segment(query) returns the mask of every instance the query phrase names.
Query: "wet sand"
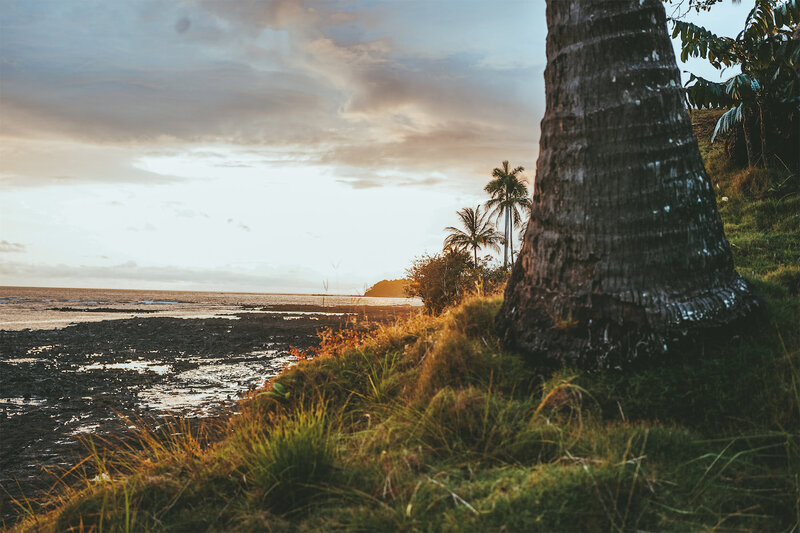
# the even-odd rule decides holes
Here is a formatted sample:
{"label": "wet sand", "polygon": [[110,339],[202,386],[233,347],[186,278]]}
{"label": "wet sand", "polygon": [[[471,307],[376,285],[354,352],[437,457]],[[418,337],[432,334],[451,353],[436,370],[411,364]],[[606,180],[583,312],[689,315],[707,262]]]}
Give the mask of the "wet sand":
{"label": "wet sand", "polygon": [[[289,354],[290,345],[304,350],[318,342],[316,331],[323,327],[346,327],[353,319],[386,322],[419,311],[417,306],[326,306],[278,304],[272,306],[217,310],[208,317],[182,318],[159,316],[159,311],[125,318],[110,311],[115,320],[87,321],[55,329],[0,330],[0,518],[11,521],[16,513],[8,494],[33,496],[48,488],[54,479],[43,471],[43,467],[62,469],[72,466],[85,452],[79,438],[90,435],[124,434],[128,429],[122,416],[155,420],[169,413],[191,418],[225,417],[233,411],[240,394],[260,385],[294,360]],[[69,307],[65,311],[51,310],[67,314],[79,312]],[[110,313],[101,307],[97,315]]]}

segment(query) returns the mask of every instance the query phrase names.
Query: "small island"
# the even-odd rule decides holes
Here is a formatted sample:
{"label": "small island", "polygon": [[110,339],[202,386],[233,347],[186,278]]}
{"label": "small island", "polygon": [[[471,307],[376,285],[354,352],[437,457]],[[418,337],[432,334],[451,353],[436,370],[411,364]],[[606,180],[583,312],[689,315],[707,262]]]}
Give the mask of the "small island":
{"label": "small island", "polygon": [[406,289],[409,283],[407,279],[396,279],[394,280],[382,280],[376,283],[367,289],[364,294],[365,297],[401,298],[407,297]]}

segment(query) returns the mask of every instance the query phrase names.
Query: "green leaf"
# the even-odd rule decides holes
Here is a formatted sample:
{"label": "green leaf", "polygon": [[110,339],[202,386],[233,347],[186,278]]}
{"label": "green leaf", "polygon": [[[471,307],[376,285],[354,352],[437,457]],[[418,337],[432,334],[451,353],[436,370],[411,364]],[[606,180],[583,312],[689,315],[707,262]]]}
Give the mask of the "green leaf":
{"label": "green leaf", "polygon": [[742,108],[742,103],[724,113],[718,121],[713,132],[711,141],[714,142],[717,136],[727,134],[736,125],[742,122],[743,117]]}

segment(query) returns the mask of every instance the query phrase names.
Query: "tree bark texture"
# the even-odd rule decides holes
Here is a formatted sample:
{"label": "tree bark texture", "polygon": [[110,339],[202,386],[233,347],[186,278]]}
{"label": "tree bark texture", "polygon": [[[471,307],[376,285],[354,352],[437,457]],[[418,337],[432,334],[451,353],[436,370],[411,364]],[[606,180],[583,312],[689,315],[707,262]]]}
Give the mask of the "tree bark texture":
{"label": "tree bark texture", "polygon": [[759,302],[735,271],[715,199],[683,101],[679,73],[666,28],[665,10],[659,0],[548,0],[547,13],[546,111],[542,123],[531,219],[497,319],[497,328],[505,344],[537,358],[554,359],[590,367],[617,365],[667,351],[672,344],[747,316]]}
{"label": "tree bark texture", "polygon": [[504,268],[507,268],[508,264],[508,239],[509,223],[508,210],[506,207],[504,215],[504,257]]}
{"label": "tree bark texture", "polygon": [[508,209],[509,217],[508,238],[509,240],[510,256],[510,260],[512,264],[514,261],[514,254],[513,237],[514,225],[512,208],[509,205]]}

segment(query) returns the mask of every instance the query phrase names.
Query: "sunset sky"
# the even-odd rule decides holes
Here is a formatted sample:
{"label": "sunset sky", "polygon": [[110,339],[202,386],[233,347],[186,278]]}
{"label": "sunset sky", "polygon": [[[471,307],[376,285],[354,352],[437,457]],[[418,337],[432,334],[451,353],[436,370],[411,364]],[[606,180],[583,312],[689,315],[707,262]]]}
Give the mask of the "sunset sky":
{"label": "sunset sky", "polygon": [[[544,102],[545,25],[543,1],[341,1],[325,2],[228,0],[0,0],[0,285],[15,285],[283,292],[322,292],[326,278],[331,292],[352,294],[381,279],[401,277],[414,256],[442,249],[443,227],[456,224],[456,210],[485,201],[483,188],[493,168],[505,158],[534,172]],[[735,35],[753,2],[717,5],[710,14],[686,17],[722,34]],[[715,74],[696,60],[684,67],[711,77]]]}

